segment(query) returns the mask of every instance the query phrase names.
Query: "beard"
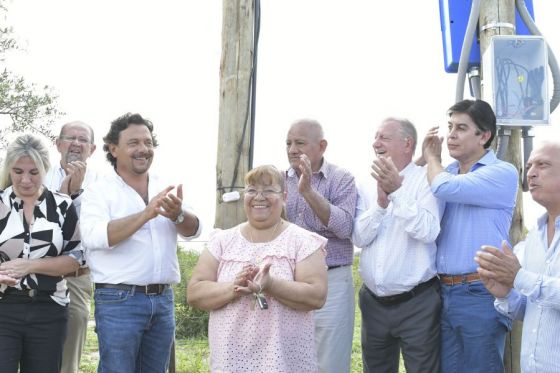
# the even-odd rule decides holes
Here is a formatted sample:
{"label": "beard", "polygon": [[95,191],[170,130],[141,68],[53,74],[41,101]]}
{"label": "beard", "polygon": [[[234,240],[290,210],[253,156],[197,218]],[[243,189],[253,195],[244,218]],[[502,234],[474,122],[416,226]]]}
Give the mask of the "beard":
{"label": "beard", "polygon": [[76,161],[82,161],[82,154],[78,153],[68,152],[66,155],[66,163],[70,163]]}

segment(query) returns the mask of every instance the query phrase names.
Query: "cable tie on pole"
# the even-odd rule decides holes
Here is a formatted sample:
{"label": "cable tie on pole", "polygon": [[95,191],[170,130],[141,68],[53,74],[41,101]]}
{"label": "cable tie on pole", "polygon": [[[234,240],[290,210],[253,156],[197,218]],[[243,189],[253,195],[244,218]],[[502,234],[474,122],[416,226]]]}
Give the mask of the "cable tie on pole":
{"label": "cable tie on pole", "polygon": [[512,24],[507,22],[495,22],[491,23],[481,26],[481,31],[484,31],[488,29],[508,28],[513,30],[515,33],[516,27],[515,29],[515,25]]}

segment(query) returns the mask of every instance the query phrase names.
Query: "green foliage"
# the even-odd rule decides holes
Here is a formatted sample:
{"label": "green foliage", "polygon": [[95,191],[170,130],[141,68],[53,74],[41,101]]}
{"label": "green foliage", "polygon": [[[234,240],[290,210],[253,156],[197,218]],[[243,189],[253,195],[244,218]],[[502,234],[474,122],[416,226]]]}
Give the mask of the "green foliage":
{"label": "green foliage", "polygon": [[[5,69],[0,74],[0,148],[5,148],[8,142],[6,134],[17,132],[32,132],[41,134],[54,141],[55,137],[51,129],[54,122],[62,113],[57,109],[57,101],[58,97],[48,85],[39,90],[35,84],[27,83],[24,78]],[[11,27],[0,27],[0,61],[4,62],[6,51],[18,48],[17,43],[13,37],[13,31]],[[3,0],[0,0],[0,20],[5,22],[7,10]]]}
{"label": "green foliage", "polygon": [[188,305],[186,295],[186,287],[191,276],[194,267],[198,259],[198,254],[191,251],[178,250],[178,256],[181,272],[181,282],[174,286],[175,301],[176,335],[176,339],[191,338],[206,337],[208,328],[208,319],[209,315],[207,311],[198,310]]}
{"label": "green foliage", "polygon": [[176,340],[176,373],[200,373],[209,372],[209,350],[207,338],[201,338],[199,339]]}

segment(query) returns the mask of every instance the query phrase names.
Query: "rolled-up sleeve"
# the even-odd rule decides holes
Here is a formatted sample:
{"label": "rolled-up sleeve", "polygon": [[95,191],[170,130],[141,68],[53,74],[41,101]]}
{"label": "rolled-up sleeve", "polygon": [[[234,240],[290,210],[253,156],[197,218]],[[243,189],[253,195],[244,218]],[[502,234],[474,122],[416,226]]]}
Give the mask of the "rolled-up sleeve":
{"label": "rolled-up sleeve", "polygon": [[333,233],[338,238],[343,239],[347,239],[351,238],[353,225],[353,220],[356,206],[357,192],[354,178],[351,174],[346,173],[337,185],[336,190],[332,195],[333,197],[330,202],[330,215],[327,230]]}
{"label": "rolled-up sleeve", "polygon": [[111,219],[109,215],[110,208],[107,205],[108,201],[98,189],[94,188],[89,188],[83,193],[80,220],[82,235],[82,240],[84,247],[88,250],[105,249],[109,249],[108,238],[108,225]]}
{"label": "rolled-up sleeve", "polygon": [[525,312],[526,306],[526,298],[520,293],[513,288],[506,298],[496,298],[494,304],[496,310],[511,319],[516,320],[523,320]]}

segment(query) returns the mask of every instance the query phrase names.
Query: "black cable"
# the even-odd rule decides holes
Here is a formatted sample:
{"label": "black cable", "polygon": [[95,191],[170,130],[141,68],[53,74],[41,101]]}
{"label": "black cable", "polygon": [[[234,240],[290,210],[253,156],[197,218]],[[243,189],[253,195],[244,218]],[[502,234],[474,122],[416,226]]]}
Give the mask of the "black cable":
{"label": "black cable", "polygon": [[251,79],[252,83],[251,92],[251,127],[250,138],[249,151],[248,168],[249,170],[253,168],[254,138],[255,126],[256,91],[257,75],[257,68],[258,46],[259,39],[260,33],[260,20],[261,16],[260,9],[260,0],[255,0],[254,32],[253,41],[253,50],[252,75]]}
{"label": "black cable", "polygon": [[248,169],[252,168],[254,137],[254,117],[256,90],[256,74],[257,56],[258,40],[260,32],[260,0],[255,0],[255,4],[253,28],[253,51],[251,71],[249,81],[247,105],[241,139],[240,140],[237,149],[237,155],[231,184],[230,185],[230,193],[235,187],[235,183],[237,178],[244,140],[247,128],[248,118],[250,112],[251,114],[251,128],[249,148],[249,160]]}

